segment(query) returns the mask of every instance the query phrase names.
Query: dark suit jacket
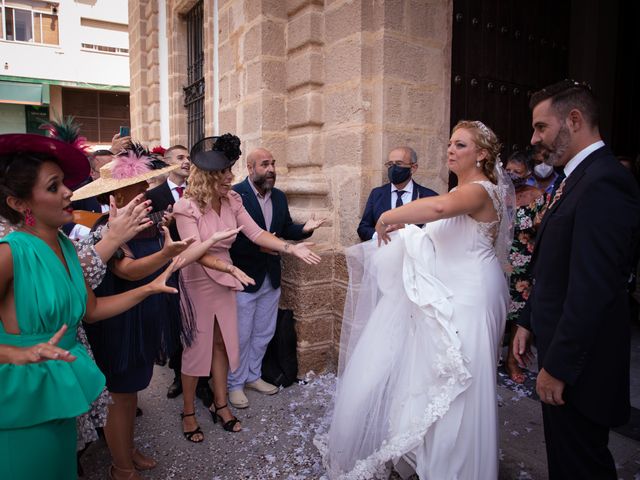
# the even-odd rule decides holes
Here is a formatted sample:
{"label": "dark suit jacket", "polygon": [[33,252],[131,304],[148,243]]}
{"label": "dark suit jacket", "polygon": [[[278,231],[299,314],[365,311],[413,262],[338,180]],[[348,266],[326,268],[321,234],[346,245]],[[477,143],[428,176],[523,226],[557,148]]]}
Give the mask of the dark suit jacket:
{"label": "dark suit jacket", "polygon": [[[375,226],[381,214],[391,209],[391,187],[389,182],[379,187],[374,188],[369,195],[362,217],[357,230],[359,237],[364,241],[370,240],[375,232]],[[414,187],[412,196],[412,200],[425,197],[438,195],[437,193],[430,189],[417,184],[414,180]]]}
{"label": "dark suit jacket", "polygon": [[553,376],[565,382],[564,399],[593,421],[604,426],[616,426],[626,422],[629,414],[629,386],[630,336],[628,318],[627,282],[640,227],[640,192],[631,175],[620,165],[607,147],[602,147],[583,160],[567,179],[561,197],[546,213],[539,228],[532,263],[534,281],[529,300],[517,322],[534,333],[538,350],[539,364]]}
{"label": "dark suit jacket", "polygon": [[[261,208],[247,177],[245,180],[233,186],[233,190],[241,195],[245,209],[259,226],[279,237],[289,240],[301,240],[309,237],[311,233],[302,233],[303,225],[293,223],[290,215],[286,195],[280,190],[274,187],[271,192],[271,198],[273,209],[272,222],[270,228],[266,226]],[[247,285],[243,291],[250,293],[258,291],[268,273],[272,288],[279,288],[281,279],[281,260],[279,255],[273,255],[261,252],[260,247],[253,243],[240,231],[230,250],[230,254],[234,265],[238,267],[255,280],[255,286]]]}
{"label": "dark suit jacket", "polygon": [[[174,204],[175,202],[173,195],[166,181],[149,190],[145,193],[147,199],[152,200],[152,212],[157,212],[166,210],[169,206]],[[173,240],[181,240],[174,220],[169,226],[170,234]]]}

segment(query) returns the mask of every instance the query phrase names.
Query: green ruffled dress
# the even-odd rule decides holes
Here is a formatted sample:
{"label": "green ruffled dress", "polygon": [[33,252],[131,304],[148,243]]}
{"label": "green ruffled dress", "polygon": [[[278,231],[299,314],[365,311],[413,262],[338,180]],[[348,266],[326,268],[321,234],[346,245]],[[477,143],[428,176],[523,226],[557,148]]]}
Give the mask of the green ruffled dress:
{"label": "green ruffled dress", "polygon": [[75,248],[69,239],[61,233],[58,238],[69,272],[49,246],[37,237],[23,232],[13,232],[0,240],[10,245],[13,258],[14,278],[13,283],[17,318],[20,335],[7,334],[0,322],[0,344],[24,347],[47,341],[65,323],[70,327],[58,345],[78,357],[73,363],[52,360],[26,365],[0,364],[0,479],[29,480],[39,478],[67,480],[77,478],[75,417],[87,411],[93,401],[101,392],[105,383],[104,377],[83,346],[76,341],[76,330],[85,313],[87,295],[84,278]]}

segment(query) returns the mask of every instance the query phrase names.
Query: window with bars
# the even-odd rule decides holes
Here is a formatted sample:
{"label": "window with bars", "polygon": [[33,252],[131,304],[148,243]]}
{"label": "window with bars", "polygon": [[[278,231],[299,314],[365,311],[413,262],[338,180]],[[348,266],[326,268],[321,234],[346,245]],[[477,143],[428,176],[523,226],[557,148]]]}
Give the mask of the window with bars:
{"label": "window with bars", "polygon": [[24,8],[10,7],[3,4],[0,8],[0,38],[11,41],[27,42],[54,45],[59,45],[59,35],[58,16],[54,14]]}
{"label": "window with bars", "polygon": [[203,22],[203,1],[201,0],[186,14],[185,18],[187,26],[187,85],[184,89],[184,105],[187,110],[188,141],[190,147],[204,137],[204,123],[205,119],[204,110],[205,83],[204,76],[204,56],[203,45],[204,41]]}

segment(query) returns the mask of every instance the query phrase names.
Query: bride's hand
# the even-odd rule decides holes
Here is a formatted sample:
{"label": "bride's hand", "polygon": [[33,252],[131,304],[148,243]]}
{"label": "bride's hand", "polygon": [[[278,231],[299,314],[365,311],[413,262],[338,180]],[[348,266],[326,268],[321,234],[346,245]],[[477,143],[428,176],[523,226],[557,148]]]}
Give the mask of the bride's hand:
{"label": "bride's hand", "polygon": [[397,230],[403,229],[406,226],[403,224],[394,224],[388,226],[386,232],[387,234]]}
{"label": "bride's hand", "polygon": [[379,247],[383,241],[385,245],[391,240],[388,234],[392,231],[392,225],[386,225],[382,220],[382,215],[376,224],[375,229],[377,235],[378,243]]}

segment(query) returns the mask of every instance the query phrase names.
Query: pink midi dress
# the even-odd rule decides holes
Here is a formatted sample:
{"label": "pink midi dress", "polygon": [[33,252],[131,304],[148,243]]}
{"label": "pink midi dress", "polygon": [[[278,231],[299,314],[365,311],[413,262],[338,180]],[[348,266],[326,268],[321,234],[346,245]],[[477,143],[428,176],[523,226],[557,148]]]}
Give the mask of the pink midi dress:
{"label": "pink midi dress", "polygon": [[[184,349],[182,359],[182,373],[192,376],[209,376],[211,369],[213,350],[214,320],[217,319],[226,349],[231,371],[237,369],[239,362],[239,349],[237,323],[236,291],[242,291],[243,287],[237,279],[229,274],[205,267],[195,261],[181,270],[182,281],[193,307],[197,331],[191,345]],[[220,216],[211,207],[207,207],[203,213],[193,199],[183,197],[175,204],[173,210],[179,234],[182,240],[194,235],[197,243],[222,230],[244,226],[242,233],[253,242],[263,231],[253,220],[244,208],[240,194],[230,190],[226,198],[221,199]],[[215,244],[206,252],[231,265],[229,250],[235,240],[235,235]]]}

